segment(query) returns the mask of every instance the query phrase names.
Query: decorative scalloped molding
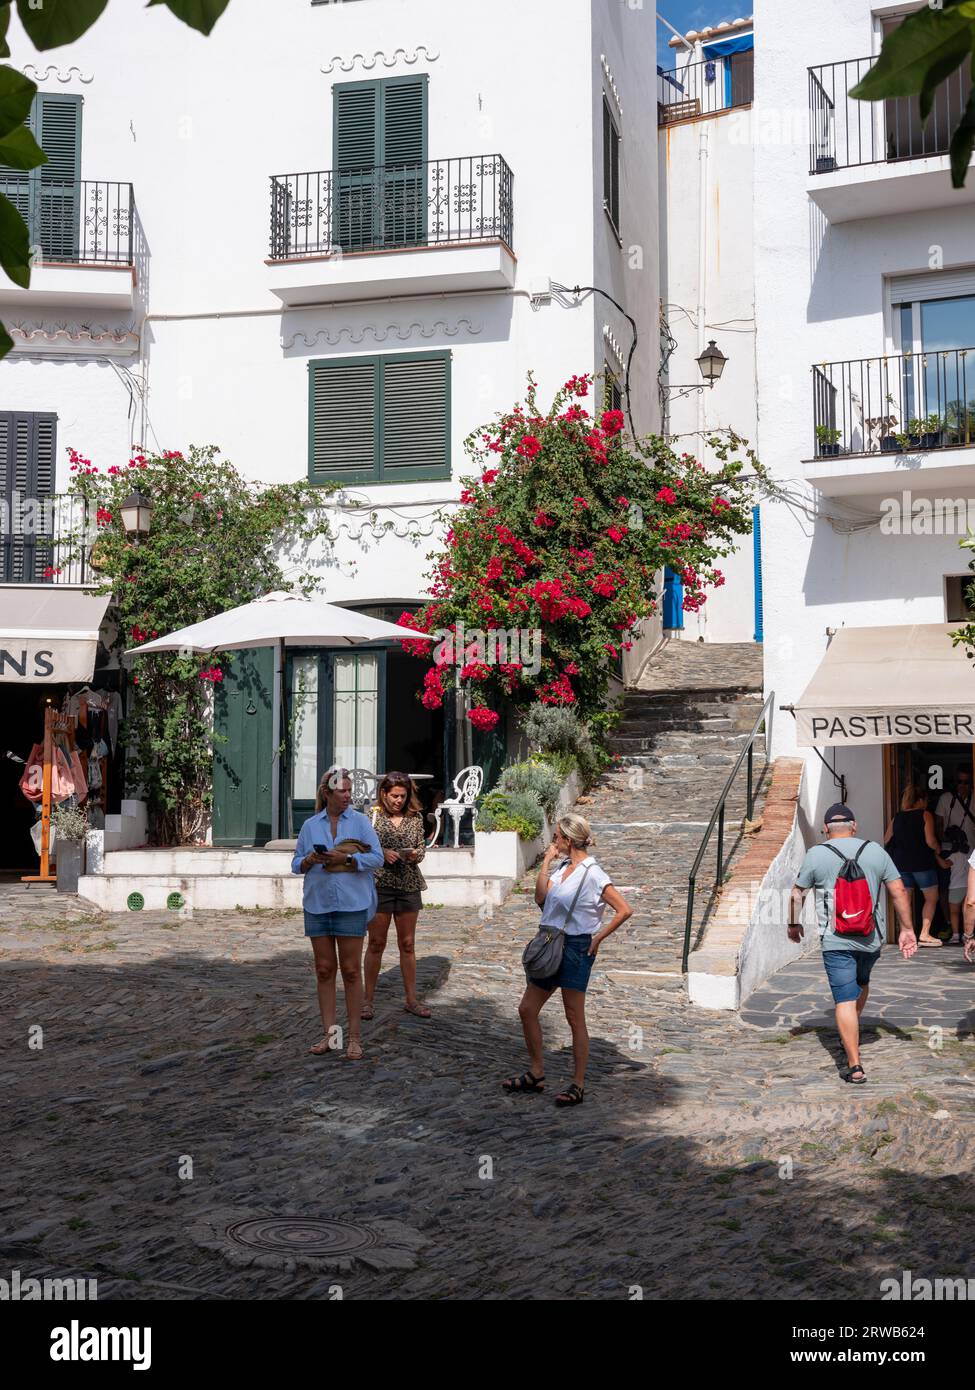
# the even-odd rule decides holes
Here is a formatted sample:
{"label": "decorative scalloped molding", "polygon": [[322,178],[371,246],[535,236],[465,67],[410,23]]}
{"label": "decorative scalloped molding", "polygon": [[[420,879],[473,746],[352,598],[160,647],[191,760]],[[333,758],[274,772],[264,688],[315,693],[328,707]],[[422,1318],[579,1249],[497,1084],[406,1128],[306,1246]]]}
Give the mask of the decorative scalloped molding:
{"label": "decorative scalloped molding", "polygon": [[335,534],[344,532],[351,541],[360,542],[367,537],[377,542],[385,538],[394,536],[399,540],[418,539],[428,539],[436,534],[439,529],[435,523],[424,523],[418,520],[411,520],[406,522],[385,524],[378,521],[365,521],[358,523],[343,521],[334,523],[332,529]]}
{"label": "decorative scalloped molding", "polygon": [[440,56],[439,50],[432,50],[423,45],[417,45],[411,57],[409,50],[402,48],[393,49],[391,57],[381,50],[377,50],[370,59],[367,55],[357,52],[347,59],[340,55],[333,56],[328,65],[320,67],[323,74],[330,74],[337,66],[344,73],[352,72],[358,60],[366,71],[372,71],[380,59],[386,68],[394,67],[401,55],[403,63],[414,65],[418,60],[422,51],[428,62],[436,62]]}
{"label": "decorative scalloped molding", "polygon": [[97,355],[132,355],[139,351],[139,335],[128,329],[102,329],[62,326],[50,327],[15,324],[8,326],[14,345],[14,353],[66,356]]}
{"label": "decorative scalloped molding", "polygon": [[416,332],[423,338],[432,338],[439,332],[453,339],[464,329],[469,336],[477,336],[485,330],[483,322],[476,323],[466,318],[460,318],[452,327],[448,322],[441,320],[429,325],[414,321],[408,325],[390,324],[383,329],[377,324],[366,325],[359,331],[345,325],[334,333],[323,328],[311,336],[304,332],[297,332],[287,339],[282,337],[281,343],[282,349],[287,350],[302,340],[305,348],[313,348],[323,341],[329,346],[337,347],[346,336],[351,344],[357,345],[363,342],[367,334],[371,334],[376,342],[384,343],[392,336],[403,342],[408,341]]}
{"label": "decorative scalloped molding", "polygon": [[601,63],[604,75],[609,86],[613,94],[620,116],[623,116],[623,109],[616,81],[606,58],[605,54],[601,54]]}
{"label": "decorative scalloped molding", "polygon": [[22,70],[24,75],[29,77],[38,82],[48,81],[53,72],[57,81],[66,84],[72,80],[72,74],[76,74],[79,82],[87,84],[93,81],[94,74],[84,75],[79,67],[73,66],[63,70],[55,65],[49,65],[42,70],[35,65],[28,63]]}
{"label": "decorative scalloped molding", "polygon": [[617,339],[607,323],[603,328],[603,334],[604,344],[615,359],[617,364],[621,370],[625,370],[625,364],[622,349]]}

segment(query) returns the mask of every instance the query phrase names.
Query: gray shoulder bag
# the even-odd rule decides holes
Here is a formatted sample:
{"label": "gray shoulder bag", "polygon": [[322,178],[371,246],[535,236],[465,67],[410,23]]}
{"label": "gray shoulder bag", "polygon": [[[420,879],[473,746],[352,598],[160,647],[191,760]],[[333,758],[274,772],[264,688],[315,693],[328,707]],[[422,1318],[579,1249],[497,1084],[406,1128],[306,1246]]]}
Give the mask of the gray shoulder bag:
{"label": "gray shoulder bag", "polygon": [[[564,953],[565,935],[564,927],[542,926],[523,951],[522,961],[528,981],[545,980],[555,976],[560,970]],[[587,865],[580,881],[565,919],[566,924],[570,921],[591,866]]]}

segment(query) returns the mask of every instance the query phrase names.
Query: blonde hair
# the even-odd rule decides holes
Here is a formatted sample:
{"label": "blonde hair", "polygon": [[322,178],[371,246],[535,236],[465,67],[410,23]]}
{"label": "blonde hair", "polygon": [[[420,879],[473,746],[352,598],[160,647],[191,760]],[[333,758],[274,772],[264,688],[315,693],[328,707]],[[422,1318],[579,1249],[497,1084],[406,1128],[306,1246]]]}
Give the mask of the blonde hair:
{"label": "blonde hair", "polygon": [[926,805],[926,799],[917,784],[913,782],[909,782],[904,789],[900,803],[900,810],[904,812],[908,811],[916,806],[919,801],[924,800]]}
{"label": "blonde hair", "polygon": [[333,766],[325,772],[319,785],[316,798],[316,814],[320,813],[325,809],[328,790],[340,790],[345,781],[352,782],[348,769]]}
{"label": "blonde hair", "polygon": [[556,829],[571,843],[574,848],[583,849],[591,847],[594,843],[590,823],[582,816],[573,812],[568,812],[557,820]]}

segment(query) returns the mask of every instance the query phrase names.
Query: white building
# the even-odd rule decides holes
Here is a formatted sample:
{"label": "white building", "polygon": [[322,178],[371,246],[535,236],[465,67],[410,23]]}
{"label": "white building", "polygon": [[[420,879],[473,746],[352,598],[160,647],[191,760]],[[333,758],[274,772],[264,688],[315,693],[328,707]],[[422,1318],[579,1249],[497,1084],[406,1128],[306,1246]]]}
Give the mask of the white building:
{"label": "white building", "polygon": [[[661,332],[664,373],[662,378],[665,430],[676,448],[714,463],[705,440],[730,429],[754,446],[757,433],[752,123],[755,52],[752,19],[746,17],[671,40],[672,65],[658,73],[659,180],[661,268]],[[762,640],[762,619],[760,586],[760,527],[721,566],[727,584],[712,591],[702,609],[683,618],[683,639],[728,642]],[[713,339],[729,360],[715,388],[703,390],[697,360]],[[757,62],[762,62],[761,37]]]}
{"label": "white building", "polygon": [[[799,724],[787,713],[777,715],[773,751],[806,757],[803,806],[812,834],[826,806],[845,794],[869,837],[879,838],[908,778],[950,782],[953,769],[972,758],[970,671],[943,634],[966,615],[959,576],[969,577],[956,521],[939,517],[944,499],[959,499],[964,514],[975,490],[975,175],[960,193],[949,184],[947,145],[972,85],[959,71],[941,87],[929,125],[922,127],[914,98],[861,104],[846,94],[875,61],[886,30],[919,5],[872,5],[869,0],[756,0],[755,24],[761,43],[755,71],[754,150],[754,274],[758,344],[758,452],[791,499],[763,506],[766,684],[779,705],[798,706]],[[894,529],[882,520],[907,492],[909,507],[926,498],[935,521]]]}
{"label": "white building", "polygon": [[[545,399],[575,372],[611,370],[621,387],[632,336],[627,318],[603,296],[551,295],[549,286],[599,286],[637,320],[640,335],[630,385],[636,429],[659,430],[656,171],[648,138],[655,112],[655,15],[616,0],[499,0],[485,12],[444,0],[370,0],[340,4],[293,0],[269,8],[259,0],[234,0],[207,39],[159,8],[107,12],[82,40],[27,69],[39,84],[34,127],[51,160],[43,177],[0,177],[24,205],[40,250],[30,291],[0,283],[0,315],[12,327],[16,350],[0,367],[0,460],[6,487],[61,492],[68,481],[65,448],[72,445],[99,464],[126,460],[134,443],[166,450],[215,443],[243,475],[264,481],[338,478],[346,484],[335,509],[336,549],[321,578],[325,598],[386,615],[423,602],[437,509],[459,498],[466,434],[523,395],[530,368]],[[288,681],[312,691],[290,786],[297,813],[306,812],[321,770],[335,757],[353,766],[425,765],[441,783],[457,768],[449,731],[413,699],[421,668],[392,651],[342,658],[312,653],[289,662]],[[214,839],[230,846],[271,834],[268,795],[245,807],[223,777],[216,787]],[[244,782],[270,732],[257,729],[232,679],[221,718]],[[7,620],[18,602],[10,584],[39,579],[21,550],[1,578]],[[0,683],[0,706],[8,720],[32,718],[36,699],[16,694],[16,683]],[[9,38],[15,58],[30,50],[14,20]],[[340,423],[353,410],[359,428],[350,437]],[[262,657],[257,675],[266,686],[273,672]],[[19,474],[12,453],[15,433],[22,443]]]}

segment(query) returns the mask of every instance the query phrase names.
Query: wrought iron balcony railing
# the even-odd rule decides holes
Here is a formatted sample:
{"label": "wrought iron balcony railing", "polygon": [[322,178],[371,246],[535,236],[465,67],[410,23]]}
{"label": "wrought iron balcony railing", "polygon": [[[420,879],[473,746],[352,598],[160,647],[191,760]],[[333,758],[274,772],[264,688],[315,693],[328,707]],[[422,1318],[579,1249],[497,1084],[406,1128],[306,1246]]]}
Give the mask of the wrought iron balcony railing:
{"label": "wrought iron balcony railing", "polygon": [[40,499],[21,499],[15,490],[12,495],[0,500],[0,584],[26,584],[43,583],[81,585],[96,582],[99,577],[91,565],[91,546],[96,537],[91,531],[89,514],[85,501],[76,495],[62,494]]}
{"label": "wrought iron balcony railing", "polygon": [[134,190],[130,183],[58,179],[39,174],[18,174],[5,172],[0,175],[0,190],[16,207],[27,223],[34,261],[73,264],[133,265]]}
{"label": "wrought iron balcony railing", "polygon": [[819,365],[813,368],[814,419],[814,450],[817,457],[851,454],[910,453],[975,445],[975,347],[968,349],[934,350],[922,353],[885,356]]}
{"label": "wrought iron balcony railing", "polygon": [[658,126],[689,118],[712,114],[750,104],[754,98],[754,55],[752,50],[725,58],[694,63],[666,70],[658,69],[657,83],[658,99]]}
{"label": "wrought iron balcony railing", "polygon": [[966,109],[973,82],[966,63],[944,81],[936,91],[931,116],[922,122],[917,96],[903,96],[875,102],[857,100],[847,94],[869,72],[876,62],[876,56],[809,68],[810,133],[810,172],[816,174],[866,165],[916,159],[948,153],[953,132]]}
{"label": "wrought iron balcony railing", "polygon": [[341,253],[391,250],[497,239],[513,246],[513,174],[502,156],[493,154],[433,161],[276,176],[271,177],[271,259],[282,260]]}

